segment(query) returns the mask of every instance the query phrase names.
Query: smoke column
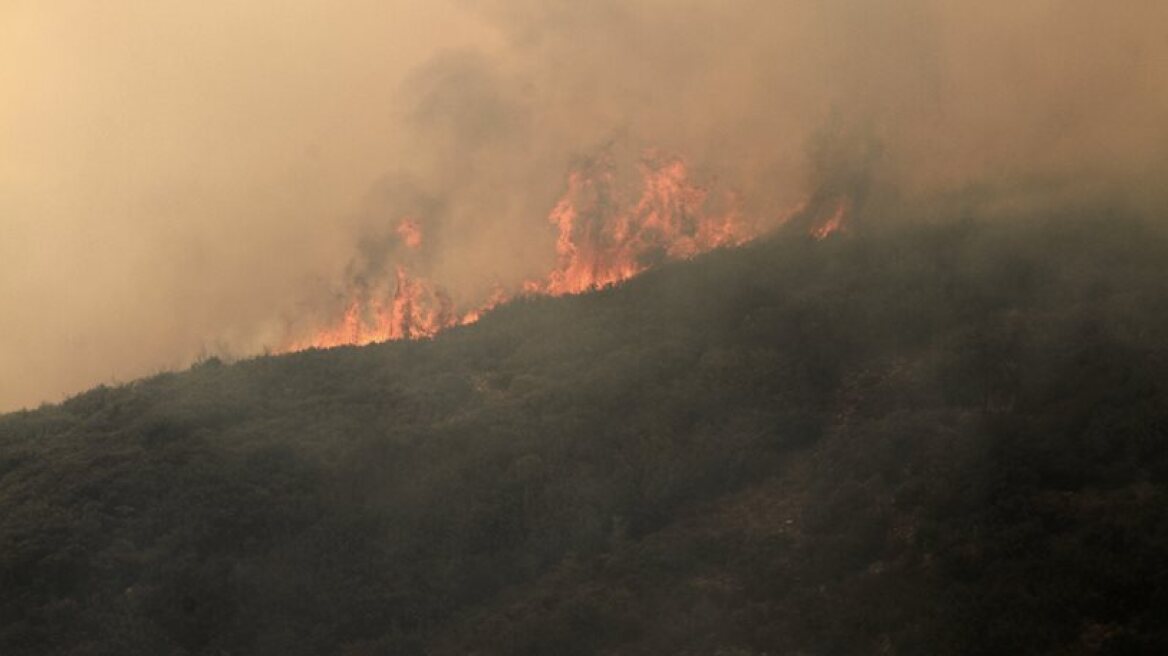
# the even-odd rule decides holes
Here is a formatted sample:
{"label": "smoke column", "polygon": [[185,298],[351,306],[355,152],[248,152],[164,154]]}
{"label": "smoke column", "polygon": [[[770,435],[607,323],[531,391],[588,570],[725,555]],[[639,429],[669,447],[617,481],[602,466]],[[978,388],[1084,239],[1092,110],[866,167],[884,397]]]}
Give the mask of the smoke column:
{"label": "smoke column", "polygon": [[[770,221],[801,201],[844,194],[875,216],[882,202],[930,208],[959,199],[986,213],[1107,198],[1153,216],[1163,208],[1162,181],[1168,159],[1168,4],[1154,0],[1106,3],[1083,0],[822,2],[653,0],[588,2],[509,0],[414,2],[170,2],[48,3],[14,0],[0,12],[0,270],[0,411],[55,400],[93,385],[184,366],[202,354],[247,355],[278,347],[291,332],[338,315],[338,292],[357,282],[376,286],[406,261],[458,299],[486,298],[496,286],[515,286],[556,266],[556,230],[547,217],[568,190],[570,173],[601,157],[609,159],[616,189],[635,187],[646,152],[684,159],[693,184],[733,195],[743,215]],[[416,249],[402,248],[397,228],[406,216],[417,220],[426,240]]]}

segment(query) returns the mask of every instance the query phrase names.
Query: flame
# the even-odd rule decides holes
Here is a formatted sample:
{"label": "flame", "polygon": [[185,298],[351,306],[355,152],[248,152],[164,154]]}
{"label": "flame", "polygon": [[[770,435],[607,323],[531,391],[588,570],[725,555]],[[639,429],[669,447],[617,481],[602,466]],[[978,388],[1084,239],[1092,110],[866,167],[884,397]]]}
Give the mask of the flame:
{"label": "flame", "polygon": [[[621,283],[666,260],[686,259],[716,248],[743,244],[761,234],[759,225],[740,216],[735,198],[725,193],[715,197],[711,191],[694,183],[683,159],[649,155],[640,164],[640,191],[629,195],[619,185],[613,165],[601,158],[569,173],[565,192],[546,217],[555,230],[555,266],[542,277],[525,281],[512,291],[497,285],[485,300],[459,312],[448,294],[431,280],[413,274],[405,263],[395,266],[393,279],[378,287],[354,283],[346,294],[343,315],[305,339],[288,342],[283,351],[365,344],[392,340],[429,338],[446,328],[474,323],[490,310],[519,294],[559,295],[580,293]],[[412,216],[400,219],[394,231],[401,244],[411,252],[423,246],[423,225]],[[842,229],[848,205],[841,201],[834,214],[809,230],[817,240]],[[806,200],[777,221],[784,222],[805,209]],[[712,211],[714,205],[727,209]]]}
{"label": "flame", "polygon": [[482,315],[499,305],[509,300],[510,296],[501,286],[496,286],[486,301],[476,308],[466,312],[458,322],[459,325],[468,325],[476,322],[480,319]]}
{"label": "flame", "polygon": [[846,199],[842,199],[837,202],[836,210],[829,216],[818,224],[813,226],[809,231],[810,235],[816,239],[820,240],[824,239],[833,234],[846,231],[845,221],[848,211],[849,204]]}
{"label": "flame", "polygon": [[412,276],[404,266],[397,266],[395,270],[393,289],[388,295],[371,292],[354,292],[340,320],[333,326],[322,329],[307,339],[291,343],[285,350],[292,351],[310,348],[327,348],[343,345],[362,345],[390,340],[427,338],[458,322],[450,298],[443,290],[424,279]]}
{"label": "flame", "polygon": [[[457,322],[452,301],[444,291],[426,279],[415,276],[401,263],[394,268],[393,284],[388,288],[369,288],[360,284],[354,284],[347,295],[348,299],[342,318],[333,325],[319,330],[308,338],[288,344],[284,351],[302,350],[308,348],[326,348],[348,344],[359,345],[391,340],[427,338]],[[398,238],[407,249],[417,250],[424,241],[420,224],[412,218],[403,218],[394,229]]]}
{"label": "flame", "polygon": [[554,295],[571,294],[609,286],[631,278],[664,259],[683,259],[722,246],[741,244],[758,234],[733,211],[711,216],[704,211],[710,192],[690,182],[686,165],[680,158],[661,161],[648,160],[641,166],[642,188],[640,196],[630,209],[624,210],[611,170],[573,172],[569,177],[567,191],[547,218],[559,231],[556,242],[557,266],[542,280],[530,281],[523,286],[526,292]]}

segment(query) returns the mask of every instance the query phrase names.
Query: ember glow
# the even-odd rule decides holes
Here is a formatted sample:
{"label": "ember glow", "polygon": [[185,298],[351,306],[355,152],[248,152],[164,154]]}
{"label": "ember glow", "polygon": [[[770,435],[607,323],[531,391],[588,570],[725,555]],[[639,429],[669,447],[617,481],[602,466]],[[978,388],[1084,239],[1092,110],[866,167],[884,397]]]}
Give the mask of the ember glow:
{"label": "ember glow", "polygon": [[809,234],[816,239],[822,240],[833,234],[846,231],[845,220],[848,213],[849,203],[845,200],[841,200],[836,203],[836,207],[835,211],[824,219],[813,225]]}
{"label": "ember glow", "polygon": [[[413,273],[407,263],[396,264],[392,279],[375,286],[366,281],[349,285],[343,314],[305,339],[291,340],[282,351],[364,344],[394,340],[430,338],[445,328],[477,322],[487,311],[521,294],[557,296],[582,293],[618,284],[668,260],[686,259],[717,248],[740,245],[762,234],[762,224],[742,216],[731,192],[715,192],[694,182],[683,159],[650,155],[640,161],[639,189],[632,192],[621,187],[612,164],[603,158],[576,168],[567,177],[566,190],[546,218],[555,229],[555,266],[543,276],[525,281],[511,290],[496,285],[487,298],[466,307],[456,307],[450,295],[435,281]],[[418,251],[425,239],[422,221],[409,217],[399,220],[394,232],[404,252]],[[810,235],[819,240],[842,228],[848,205],[840,201],[833,214],[812,224]],[[766,223],[769,228],[805,210],[802,204],[783,217]]]}

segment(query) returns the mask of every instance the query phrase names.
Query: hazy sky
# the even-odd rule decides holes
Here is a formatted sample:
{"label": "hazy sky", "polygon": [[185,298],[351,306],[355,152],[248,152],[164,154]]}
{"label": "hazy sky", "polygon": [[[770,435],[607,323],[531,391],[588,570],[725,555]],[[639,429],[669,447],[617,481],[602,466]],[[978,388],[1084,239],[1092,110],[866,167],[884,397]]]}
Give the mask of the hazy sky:
{"label": "hazy sky", "polygon": [[737,189],[750,210],[765,214],[792,202],[839,169],[839,161],[815,161],[815,141],[862,133],[881,144],[877,177],[923,198],[977,183],[1007,185],[1018,179],[1084,179],[1142,203],[1163,183],[1168,139],[1168,6],[1161,0],[820,1],[568,0],[333,1],[1,0],[0,5],[0,334],[0,411],[55,400],[97,383],[119,381],[187,364],[201,353],[251,354],[280,341],[289,324],[317,312],[322,299],[403,212],[422,210],[439,245],[429,267],[456,291],[521,277],[542,266],[551,236],[545,219],[572,160],[604,148],[660,148],[686,157],[700,174]]}
{"label": "hazy sky", "polygon": [[395,167],[389,144],[398,128],[389,110],[403,76],[439,49],[458,46],[492,47],[493,35],[465,13],[426,2],[301,2],[254,0],[248,2],[4,0],[0,9],[0,183],[0,410],[50,399],[96,384],[186,364],[203,349],[260,347],[295,297],[294,288],[317,275],[329,275],[352,249],[349,218],[380,173]]}

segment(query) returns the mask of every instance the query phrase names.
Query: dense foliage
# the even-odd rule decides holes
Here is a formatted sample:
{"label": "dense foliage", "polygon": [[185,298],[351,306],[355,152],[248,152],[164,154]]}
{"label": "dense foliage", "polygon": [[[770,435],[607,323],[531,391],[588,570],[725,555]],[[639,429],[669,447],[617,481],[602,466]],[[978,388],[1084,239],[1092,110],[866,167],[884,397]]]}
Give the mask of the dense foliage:
{"label": "dense foliage", "polygon": [[1152,227],[1114,217],[875,227],[819,242],[789,235],[661,269],[615,289],[570,298],[521,300],[437,339],[258,358],[229,365],[210,359],[187,371],[88,392],[55,406],[0,417],[0,654],[573,654],[606,653],[837,654],[1168,653],[1168,282],[1168,242]]}

